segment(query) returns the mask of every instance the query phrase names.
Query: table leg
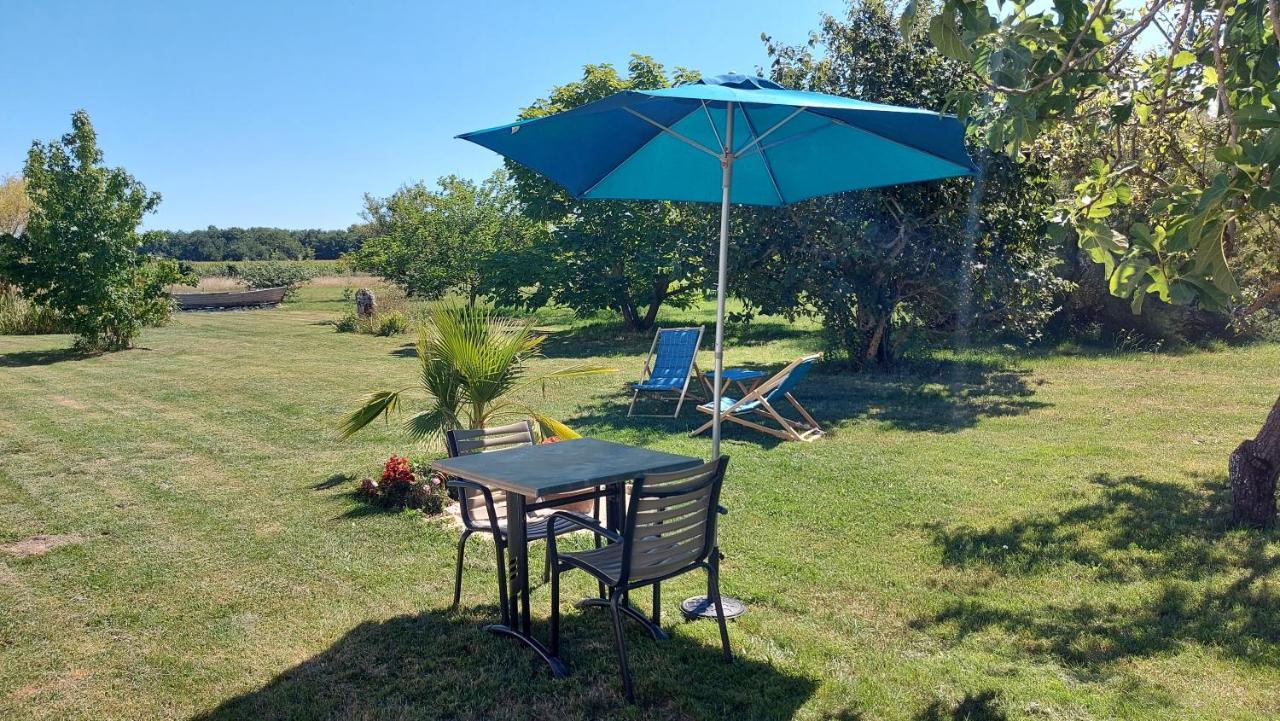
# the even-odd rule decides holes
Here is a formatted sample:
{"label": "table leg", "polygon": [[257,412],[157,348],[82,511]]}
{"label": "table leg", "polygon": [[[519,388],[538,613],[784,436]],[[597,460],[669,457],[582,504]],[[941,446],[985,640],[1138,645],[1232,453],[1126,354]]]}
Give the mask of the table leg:
{"label": "table leg", "polygon": [[567,676],[567,670],[561,661],[531,634],[528,570],[528,551],[525,504],[526,498],[513,492],[506,495],[507,528],[508,582],[509,624],[496,624],[485,627],[491,632],[516,638],[534,650],[549,666],[554,677]]}
{"label": "table leg", "polygon": [[530,624],[528,571],[527,536],[525,497],[518,494],[507,493],[507,523],[508,553],[510,588],[509,593],[513,623],[522,633],[528,634]]}
{"label": "table leg", "polygon": [[616,532],[621,532],[625,516],[625,484],[619,483],[609,488],[609,493],[606,497],[606,509],[605,527]]}

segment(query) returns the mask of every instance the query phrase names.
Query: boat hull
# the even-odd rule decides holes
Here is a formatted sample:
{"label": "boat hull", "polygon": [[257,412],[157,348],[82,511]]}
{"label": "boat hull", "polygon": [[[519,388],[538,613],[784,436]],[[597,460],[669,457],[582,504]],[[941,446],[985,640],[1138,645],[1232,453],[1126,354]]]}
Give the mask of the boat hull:
{"label": "boat hull", "polygon": [[194,310],[223,308],[256,307],[275,305],[282,302],[287,289],[282,287],[251,290],[195,293],[174,293],[173,297],[181,310]]}

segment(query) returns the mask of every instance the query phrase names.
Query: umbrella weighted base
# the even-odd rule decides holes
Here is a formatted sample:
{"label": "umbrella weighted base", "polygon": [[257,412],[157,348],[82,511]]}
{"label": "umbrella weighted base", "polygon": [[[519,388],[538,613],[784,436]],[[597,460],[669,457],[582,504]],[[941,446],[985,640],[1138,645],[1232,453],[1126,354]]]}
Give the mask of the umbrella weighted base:
{"label": "umbrella weighted base", "polygon": [[[682,613],[690,620],[705,619],[715,620],[717,616],[715,605],[707,596],[695,596],[684,600],[681,604]],[[736,618],[744,614],[747,606],[740,600],[729,596],[721,596],[723,611],[726,619]]]}

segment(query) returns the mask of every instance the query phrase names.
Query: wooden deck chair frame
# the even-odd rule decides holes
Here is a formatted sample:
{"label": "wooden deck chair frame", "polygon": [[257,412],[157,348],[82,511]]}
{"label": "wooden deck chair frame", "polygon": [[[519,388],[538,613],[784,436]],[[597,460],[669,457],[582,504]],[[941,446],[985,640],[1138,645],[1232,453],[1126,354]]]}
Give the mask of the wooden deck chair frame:
{"label": "wooden deck chair frame", "polygon": [[[628,417],[663,417],[678,418],[685,400],[689,393],[690,382],[696,376],[701,376],[701,372],[698,367],[696,361],[697,353],[701,346],[701,342],[705,329],[704,325],[674,328],[659,328],[655,334],[651,347],[647,356],[639,383],[643,383],[649,378],[661,333],[665,331],[685,331],[698,330],[698,336],[690,365],[686,371],[684,383],[677,397],[673,391],[649,391],[641,389],[635,389],[628,411]],[[672,415],[662,414],[635,414],[635,408],[641,393],[649,393],[661,397],[666,394],[677,399],[675,411]]]}
{"label": "wooden deck chair frame", "polygon": [[[721,413],[722,421],[729,421],[773,436],[784,440],[810,442],[819,439],[825,432],[814,418],[795,398],[789,391],[782,395],[803,419],[803,422],[787,419],[766,399],[770,392],[784,381],[795,368],[806,361],[818,361],[822,354],[811,354],[796,359],[769,379],[752,390]],[[734,414],[738,408],[753,401],[758,401],[759,405],[753,411],[777,423],[781,429],[776,429],[744,419]],[[690,434],[696,436],[711,428],[714,421],[708,421]],[[710,414],[712,410],[699,406],[698,410]]]}

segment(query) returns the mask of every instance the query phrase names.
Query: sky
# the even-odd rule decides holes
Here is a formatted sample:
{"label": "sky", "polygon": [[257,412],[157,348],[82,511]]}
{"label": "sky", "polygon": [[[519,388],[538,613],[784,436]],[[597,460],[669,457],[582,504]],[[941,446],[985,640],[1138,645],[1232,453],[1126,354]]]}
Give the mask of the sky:
{"label": "sky", "polygon": [[210,225],[340,229],[358,221],[364,192],[385,196],[403,184],[454,174],[481,179],[501,163],[492,152],[454,138],[457,133],[512,122],[519,110],[557,85],[579,78],[583,64],[608,62],[623,70],[632,51],[651,55],[670,68],[681,64],[709,75],[752,71],[768,63],[761,32],[790,44],[804,43],[824,12],[840,13],[843,0],[698,0],[493,2],[485,0],[442,2],[231,0],[116,1],[0,0],[0,176],[19,173],[32,139],[55,139],[69,130],[71,113],[80,108],[89,111],[108,165],[122,166],[164,199],[143,227],[190,231]]}

